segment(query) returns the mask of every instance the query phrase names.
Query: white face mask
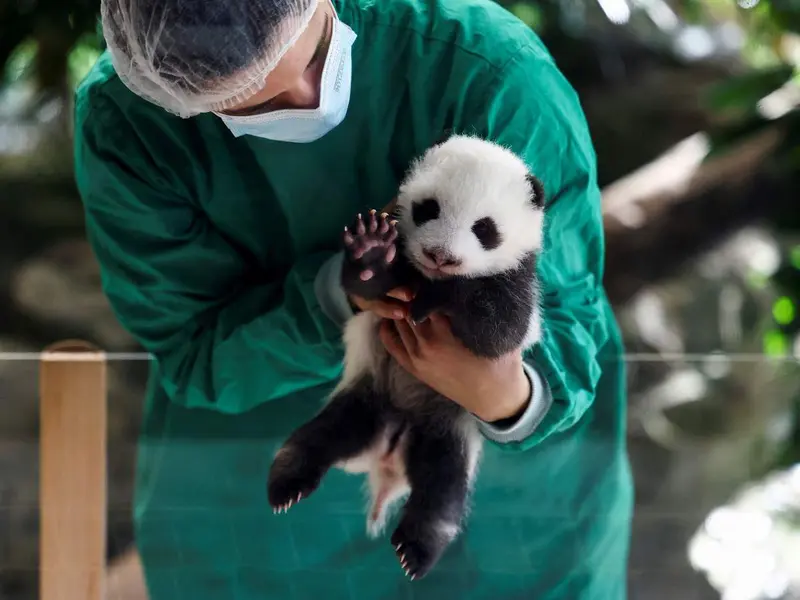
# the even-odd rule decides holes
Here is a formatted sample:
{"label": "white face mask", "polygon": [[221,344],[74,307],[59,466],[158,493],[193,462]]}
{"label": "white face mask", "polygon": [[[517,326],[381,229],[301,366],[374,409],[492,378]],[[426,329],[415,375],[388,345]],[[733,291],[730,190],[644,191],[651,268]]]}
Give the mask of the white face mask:
{"label": "white face mask", "polygon": [[254,115],[237,117],[216,113],[235,136],[251,135],[282,142],[308,143],[317,140],[339,125],[344,119],[349,105],[351,86],[352,64],[351,49],[356,37],[355,32],[337,18],[335,20],[330,44],[321,77],[319,106],[314,109],[285,109]]}

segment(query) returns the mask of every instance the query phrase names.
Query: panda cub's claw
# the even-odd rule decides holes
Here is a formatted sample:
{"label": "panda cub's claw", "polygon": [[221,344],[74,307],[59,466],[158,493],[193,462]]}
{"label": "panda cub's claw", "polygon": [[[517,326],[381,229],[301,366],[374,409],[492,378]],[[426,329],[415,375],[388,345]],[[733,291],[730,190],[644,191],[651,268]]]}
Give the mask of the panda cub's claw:
{"label": "panda cub's claw", "polygon": [[397,253],[395,242],[398,236],[396,221],[390,219],[387,213],[378,214],[373,208],[365,218],[359,213],[353,225],[344,229],[343,239],[347,258],[358,265],[360,281],[368,281],[385,269],[394,261]]}
{"label": "panda cub's claw", "polygon": [[307,455],[295,448],[285,446],[277,453],[270,470],[268,485],[268,499],[274,514],[285,513],[302,499],[308,497],[317,489],[323,474],[323,469],[319,468],[314,462],[309,460]]}
{"label": "panda cub's claw", "polygon": [[438,561],[447,544],[434,533],[432,529],[417,521],[407,517],[401,521],[391,538],[391,543],[394,547],[397,558],[406,575],[413,581],[425,577]]}

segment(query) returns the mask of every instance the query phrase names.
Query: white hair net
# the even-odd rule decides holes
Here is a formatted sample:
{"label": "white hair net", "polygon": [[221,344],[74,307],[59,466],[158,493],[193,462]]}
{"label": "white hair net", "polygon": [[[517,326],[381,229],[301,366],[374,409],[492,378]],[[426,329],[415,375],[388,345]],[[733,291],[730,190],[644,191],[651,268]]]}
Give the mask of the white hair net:
{"label": "white hair net", "polygon": [[181,117],[188,117],[204,112],[223,110],[241,102],[263,88],[267,76],[285,53],[305,30],[318,4],[318,0],[101,0],[101,13],[103,32],[115,70],[125,85],[135,93]]}

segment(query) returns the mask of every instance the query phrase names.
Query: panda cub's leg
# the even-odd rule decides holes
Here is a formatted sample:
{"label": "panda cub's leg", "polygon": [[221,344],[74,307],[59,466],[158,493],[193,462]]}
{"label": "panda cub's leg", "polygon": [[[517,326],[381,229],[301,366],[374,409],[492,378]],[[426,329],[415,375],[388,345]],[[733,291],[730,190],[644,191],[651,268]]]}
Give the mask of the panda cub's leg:
{"label": "panda cub's leg", "polygon": [[335,465],[358,456],[370,448],[386,426],[385,400],[373,390],[371,376],[365,374],[360,380],[344,389],[338,390],[327,404],[317,415],[294,431],[276,454],[269,474],[268,489],[268,499],[275,512],[288,510],[294,504],[314,492],[327,471]]}
{"label": "panda cub's leg", "polygon": [[379,299],[393,289],[401,285],[398,276],[397,262],[398,250],[396,243],[398,236],[395,222],[386,212],[379,215],[372,209],[365,221],[360,213],[353,224],[345,229],[343,236],[345,248],[345,257],[342,269],[342,285],[346,292],[370,300]]}
{"label": "panda cub's leg", "polygon": [[444,551],[460,531],[466,512],[474,459],[470,441],[464,431],[455,422],[446,427],[440,423],[427,423],[419,419],[409,428],[405,459],[405,468],[411,492],[404,506],[401,519],[391,538],[391,542],[407,575],[413,579],[424,577],[438,561]]}

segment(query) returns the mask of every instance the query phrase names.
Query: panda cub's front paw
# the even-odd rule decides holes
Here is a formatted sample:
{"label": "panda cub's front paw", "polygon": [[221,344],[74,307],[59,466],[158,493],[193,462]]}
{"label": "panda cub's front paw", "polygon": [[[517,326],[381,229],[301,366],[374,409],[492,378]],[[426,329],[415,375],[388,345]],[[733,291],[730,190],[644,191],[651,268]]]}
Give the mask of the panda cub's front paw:
{"label": "panda cub's front paw", "polygon": [[394,286],[390,276],[391,266],[397,255],[397,248],[395,242],[398,236],[395,220],[391,220],[387,212],[377,216],[376,210],[371,210],[366,220],[359,213],[353,225],[345,228],[343,238],[345,249],[345,258],[343,270],[343,286],[348,293],[370,299],[382,296]]}
{"label": "panda cub's front paw", "polygon": [[361,269],[360,277],[361,281],[367,281],[386,269],[392,262],[396,255],[395,241],[397,237],[396,221],[390,220],[388,213],[383,213],[378,217],[375,210],[371,210],[369,218],[365,221],[360,213],[351,228],[345,228],[344,241],[348,260],[358,265]]}

